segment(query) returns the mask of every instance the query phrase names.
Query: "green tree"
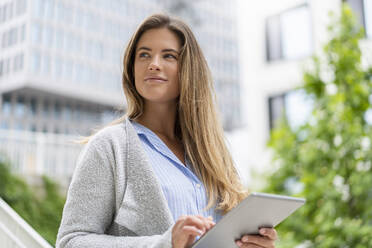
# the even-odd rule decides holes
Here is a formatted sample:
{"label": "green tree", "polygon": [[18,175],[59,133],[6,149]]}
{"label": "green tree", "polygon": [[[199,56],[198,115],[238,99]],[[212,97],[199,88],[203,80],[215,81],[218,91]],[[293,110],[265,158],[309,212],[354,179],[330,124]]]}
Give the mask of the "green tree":
{"label": "green tree", "polygon": [[363,32],[357,25],[349,7],[344,5],[339,18],[335,17],[329,28],[330,40],[324,48],[324,52],[321,56],[313,57],[310,68],[304,74],[304,90],[313,101],[313,111],[307,123],[297,128],[293,128],[284,119],[278,128],[273,130],[269,144],[274,152],[274,162],[279,164],[278,169],[269,176],[266,191],[271,192],[301,196],[307,198],[307,203],[288,219],[277,227],[282,241],[278,243],[278,247],[295,247],[300,244],[304,247],[338,247],[362,248],[372,247],[372,152],[371,148],[372,130],[371,125],[366,122],[365,116],[367,111],[371,111],[372,78],[372,69],[362,65],[359,41],[363,36]]}
{"label": "green tree", "polygon": [[43,177],[43,185],[42,190],[34,190],[21,178],[11,173],[9,165],[3,161],[0,161],[0,196],[28,223],[42,236],[51,244],[55,245],[56,237],[61,219],[65,198],[61,196],[58,191],[58,185],[46,177]]}

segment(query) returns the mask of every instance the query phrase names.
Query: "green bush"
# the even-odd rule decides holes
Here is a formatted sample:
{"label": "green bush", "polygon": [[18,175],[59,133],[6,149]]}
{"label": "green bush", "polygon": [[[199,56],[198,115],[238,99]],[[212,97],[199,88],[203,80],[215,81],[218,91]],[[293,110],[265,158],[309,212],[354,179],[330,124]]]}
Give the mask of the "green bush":
{"label": "green bush", "polygon": [[43,186],[42,190],[34,191],[30,186],[26,184],[24,180],[10,172],[10,166],[3,162],[0,162],[0,196],[27,222],[42,236],[51,244],[54,245],[55,243],[59,225],[61,220],[62,212],[65,200],[58,192],[58,186],[47,177],[43,177]]}
{"label": "green bush", "polygon": [[277,227],[281,238],[278,247],[294,247],[303,244],[299,247],[336,248],[344,247],[357,248],[362,248],[372,247],[372,152],[371,148],[372,132],[371,125],[366,122],[365,117],[366,111],[371,110],[372,78],[372,69],[361,65],[361,51],[359,47],[359,41],[363,36],[363,31],[359,29],[350,9],[344,4],[340,18],[335,18],[329,28],[330,40],[324,48],[324,54],[313,58],[311,66],[304,74],[304,89],[314,102],[313,111],[307,123],[297,128],[291,127],[284,119],[279,127],[273,130],[269,144],[274,152],[274,162],[279,164],[278,169],[269,176],[266,191],[271,192],[301,196],[307,198],[307,203],[292,216]]}

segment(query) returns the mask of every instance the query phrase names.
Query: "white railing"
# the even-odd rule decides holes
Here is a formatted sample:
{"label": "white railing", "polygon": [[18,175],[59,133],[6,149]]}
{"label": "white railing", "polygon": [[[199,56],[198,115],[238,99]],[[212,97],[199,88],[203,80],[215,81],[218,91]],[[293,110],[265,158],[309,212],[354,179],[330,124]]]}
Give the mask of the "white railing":
{"label": "white railing", "polygon": [[57,134],[40,133],[24,131],[8,130],[0,130],[0,159],[7,161],[11,164],[12,171],[27,178],[37,176],[46,175],[51,178],[56,179],[63,185],[67,184],[72,175],[81,146],[74,142],[77,138],[77,136],[72,136]]}
{"label": "white railing", "polygon": [[4,201],[0,197],[0,247],[3,248],[52,248],[52,246],[46,241],[27,223],[23,219]]}

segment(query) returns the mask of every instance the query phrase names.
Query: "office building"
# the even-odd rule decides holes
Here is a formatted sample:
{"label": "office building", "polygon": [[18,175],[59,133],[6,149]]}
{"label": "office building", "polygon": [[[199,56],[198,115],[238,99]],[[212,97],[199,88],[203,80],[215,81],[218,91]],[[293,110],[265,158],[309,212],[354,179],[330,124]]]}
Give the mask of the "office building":
{"label": "office building", "polygon": [[108,1],[96,0],[0,0],[0,148],[3,157],[8,157],[16,171],[28,175],[46,174],[59,179],[71,176],[80,147],[70,141],[81,135],[89,135],[93,128],[106,124],[125,111],[125,100],[121,85],[122,59],[125,45],[138,24],[149,14],[164,11],[181,17],[190,23],[204,51],[213,73],[221,117],[226,130],[231,130],[240,125],[240,88],[235,1],[176,1],[160,0],[156,1],[140,0],[112,0]]}

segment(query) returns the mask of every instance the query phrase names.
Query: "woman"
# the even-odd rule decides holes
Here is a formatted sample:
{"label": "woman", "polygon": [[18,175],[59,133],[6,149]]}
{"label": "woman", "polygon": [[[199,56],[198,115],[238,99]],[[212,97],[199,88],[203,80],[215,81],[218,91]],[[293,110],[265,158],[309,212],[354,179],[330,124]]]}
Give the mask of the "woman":
{"label": "woman", "polygon": [[[128,104],[128,114],[124,116],[88,139],[79,159],[69,190],[57,239],[57,247],[166,247],[181,248],[190,246],[197,237],[209,230],[222,216],[238,204],[247,194],[240,182],[231,157],[224,142],[223,131],[216,116],[212,95],[213,87],[207,64],[194,36],[188,26],[181,21],[164,15],[154,15],[147,18],[139,27],[131,39],[126,50],[124,60],[123,86]],[[262,235],[246,235],[236,242],[238,247],[274,247],[276,233],[274,229],[261,229]]]}

